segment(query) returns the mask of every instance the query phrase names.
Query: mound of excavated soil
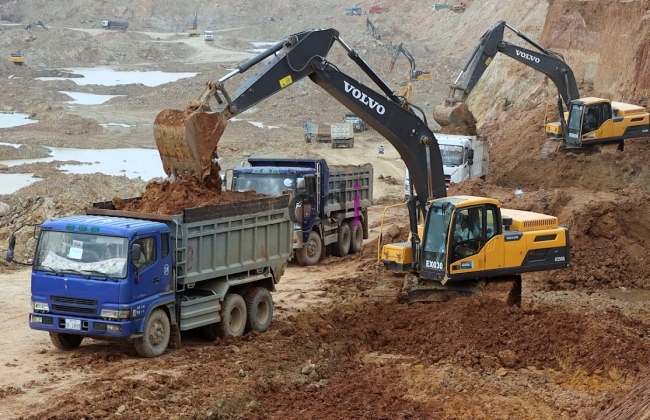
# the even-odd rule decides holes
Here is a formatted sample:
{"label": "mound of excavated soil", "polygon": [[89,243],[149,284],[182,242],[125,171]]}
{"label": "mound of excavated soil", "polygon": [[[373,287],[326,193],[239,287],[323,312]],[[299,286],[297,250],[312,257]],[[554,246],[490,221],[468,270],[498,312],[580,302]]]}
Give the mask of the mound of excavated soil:
{"label": "mound of excavated soil", "polygon": [[117,210],[131,211],[158,214],[179,214],[186,208],[193,208],[211,205],[244,201],[264,197],[264,195],[251,191],[242,192],[227,190],[212,188],[200,183],[197,179],[192,176],[187,175],[181,179],[173,182],[167,180],[160,182],[152,182],[147,185],[145,191],[139,199],[126,203],[118,198],[113,199],[113,204]]}

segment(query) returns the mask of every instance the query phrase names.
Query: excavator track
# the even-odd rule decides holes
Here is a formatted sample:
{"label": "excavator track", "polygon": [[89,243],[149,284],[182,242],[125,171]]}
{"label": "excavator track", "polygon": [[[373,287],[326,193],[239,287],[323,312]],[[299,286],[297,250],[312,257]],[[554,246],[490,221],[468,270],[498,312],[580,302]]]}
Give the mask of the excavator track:
{"label": "excavator track", "polygon": [[521,301],[521,291],[522,289],[520,276],[509,276],[496,279],[455,282],[449,282],[444,285],[438,281],[422,279],[413,274],[408,274],[400,291],[398,297],[399,303],[432,302],[444,302],[459,297],[468,297],[476,294],[480,294],[486,296],[499,300],[511,306],[515,305],[520,307]]}

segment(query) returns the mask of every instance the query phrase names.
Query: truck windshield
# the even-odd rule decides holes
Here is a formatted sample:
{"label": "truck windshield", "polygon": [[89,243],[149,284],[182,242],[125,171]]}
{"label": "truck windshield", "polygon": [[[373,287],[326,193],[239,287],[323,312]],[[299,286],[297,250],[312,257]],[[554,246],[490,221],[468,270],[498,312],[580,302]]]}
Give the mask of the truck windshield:
{"label": "truck windshield", "polygon": [[430,208],[427,217],[427,225],[424,233],[425,237],[423,250],[424,268],[444,271],[446,258],[446,248],[447,238],[453,207],[448,201],[434,203]]}
{"label": "truck windshield", "polygon": [[464,149],[462,146],[450,145],[443,145],[439,145],[439,146],[443,163],[443,165],[459,166],[463,164],[464,158]]}
{"label": "truck windshield", "polygon": [[128,238],[100,235],[88,233],[74,232],[43,231],[40,237],[37,254],[34,264],[34,270],[61,272],[68,271],[79,272],[90,275],[97,274],[114,278],[125,278],[127,269]]}
{"label": "truck windshield", "polygon": [[232,188],[237,191],[242,191],[253,190],[262,194],[278,196],[288,189],[294,189],[295,183],[295,178],[293,175],[268,173],[239,173],[234,175],[233,180]]}

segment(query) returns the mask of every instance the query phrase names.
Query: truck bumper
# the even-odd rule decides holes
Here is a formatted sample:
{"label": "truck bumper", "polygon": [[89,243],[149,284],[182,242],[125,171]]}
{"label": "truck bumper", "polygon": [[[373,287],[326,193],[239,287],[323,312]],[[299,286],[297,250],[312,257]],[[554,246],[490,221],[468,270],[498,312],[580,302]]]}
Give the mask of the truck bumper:
{"label": "truck bumper", "polygon": [[29,325],[31,329],[40,330],[64,334],[73,334],[91,337],[92,336],[108,338],[132,338],[132,324],[129,322],[119,322],[86,318],[71,316],[64,316],[47,313],[39,313],[29,312]]}

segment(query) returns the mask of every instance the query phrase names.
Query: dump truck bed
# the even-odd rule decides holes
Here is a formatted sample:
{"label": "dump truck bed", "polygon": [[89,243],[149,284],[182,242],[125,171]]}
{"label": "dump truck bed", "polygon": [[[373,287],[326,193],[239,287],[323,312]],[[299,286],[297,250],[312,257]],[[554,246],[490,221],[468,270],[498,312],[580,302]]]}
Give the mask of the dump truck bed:
{"label": "dump truck bed", "polygon": [[[92,208],[87,210],[87,214],[111,216],[160,221],[165,223],[169,226],[175,246],[175,263],[177,271],[177,285],[180,287],[205,280],[236,275],[245,272],[250,272],[270,266],[279,269],[292,256],[293,232],[293,223],[290,216],[290,194],[276,197],[268,197],[234,203],[184,209],[182,214],[164,215],[116,210],[111,202],[94,203]],[[138,199],[133,197],[125,202]]]}

